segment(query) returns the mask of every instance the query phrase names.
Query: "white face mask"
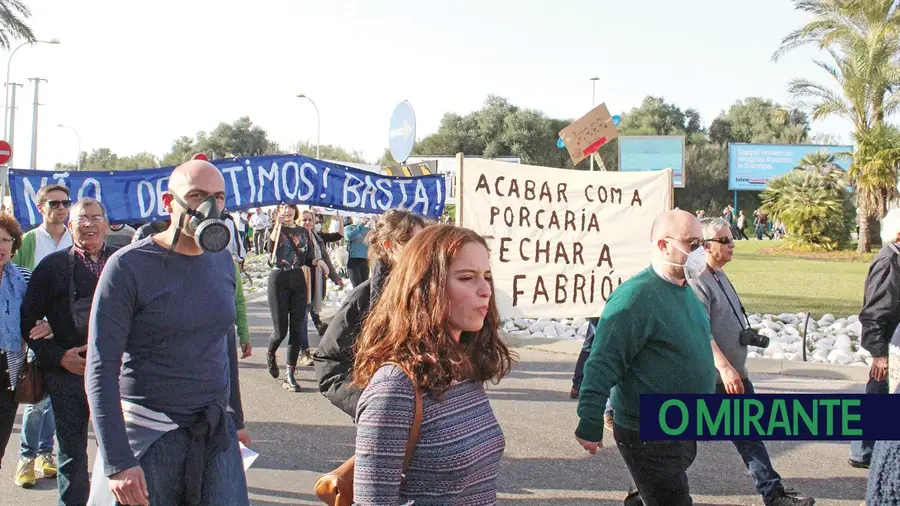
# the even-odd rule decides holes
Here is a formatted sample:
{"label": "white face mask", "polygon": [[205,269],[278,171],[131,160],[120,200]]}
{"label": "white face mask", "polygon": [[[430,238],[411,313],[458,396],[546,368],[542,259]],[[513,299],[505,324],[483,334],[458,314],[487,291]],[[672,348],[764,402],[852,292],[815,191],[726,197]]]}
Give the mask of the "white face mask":
{"label": "white face mask", "polygon": [[663,262],[663,263],[683,268],[685,279],[690,282],[698,277],[706,267],[707,263],[707,251],[702,245],[692,252],[688,253],[672,242],[667,240],[669,243],[687,256],[686,260],[684,264],[678,264],[670,262]]}

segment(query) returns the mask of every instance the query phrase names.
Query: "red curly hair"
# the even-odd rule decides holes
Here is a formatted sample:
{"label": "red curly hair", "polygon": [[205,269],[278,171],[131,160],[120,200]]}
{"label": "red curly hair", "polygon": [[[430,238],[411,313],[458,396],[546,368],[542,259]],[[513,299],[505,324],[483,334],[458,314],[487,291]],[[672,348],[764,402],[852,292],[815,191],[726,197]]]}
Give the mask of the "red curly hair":
{"label": "red curly hair", "polygon": [[418,387],[438,398],[456,380],[498,381],[510,372],[513,359],[507,347],[498,336],[499,313],[496,305],[493,282],[489,281],[492,293],[483,326],[479,332],[463,332],[458,343],[452,336],[449,324],[449,304],[447,289],[450,266],[464,245],[475,242],[489,249],[484,239],[471,230],[451,225],[431,225],[415,236],[407,245],[387,280],[382,296],[367,318],[358,341],[354,364],[353,381],[363,389],[378,369],[387,362],[397,363],[407,372]]}

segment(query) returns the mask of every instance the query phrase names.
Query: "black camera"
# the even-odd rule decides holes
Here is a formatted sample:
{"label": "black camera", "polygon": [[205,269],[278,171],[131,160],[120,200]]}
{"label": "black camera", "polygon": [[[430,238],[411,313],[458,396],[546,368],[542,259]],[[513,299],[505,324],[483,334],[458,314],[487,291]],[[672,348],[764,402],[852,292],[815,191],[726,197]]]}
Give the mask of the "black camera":
{"label": "black camera", "polygon": [[739,343],[743,346],[753,346],[761,348],[766,348],[770,345],[770,340],[768,337],[761,335],[755,330],[751,328],[748,328],[741,331],[739,335]]}

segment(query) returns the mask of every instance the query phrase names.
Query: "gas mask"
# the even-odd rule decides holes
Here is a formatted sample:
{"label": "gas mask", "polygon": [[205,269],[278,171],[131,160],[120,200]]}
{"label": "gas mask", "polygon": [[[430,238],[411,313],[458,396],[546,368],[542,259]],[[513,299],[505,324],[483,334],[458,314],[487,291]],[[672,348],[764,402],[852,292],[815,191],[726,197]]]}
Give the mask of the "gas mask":
{"label": "gas mask", "polygon": [[173,193],[173,197],[184,209],[179,230],[183,230],[185,234],[194,238],[200,248],[205,252],[214,253],[224,250],[231,241],[231,233],[227,225],[221,218],[221,213],[219,212],[215,196],[209,196],[195,209],[190,209],[184,201]]}

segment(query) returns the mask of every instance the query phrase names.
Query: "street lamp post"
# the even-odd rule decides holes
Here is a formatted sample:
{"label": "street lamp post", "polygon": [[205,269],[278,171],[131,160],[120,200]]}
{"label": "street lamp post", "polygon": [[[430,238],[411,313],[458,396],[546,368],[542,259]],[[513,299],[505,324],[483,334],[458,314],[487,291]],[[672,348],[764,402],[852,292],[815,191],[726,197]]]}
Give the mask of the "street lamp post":
{"label": "street lamp post", "polygon": [[[595,76],[589,79],[592,83],[592,111],[595,106],[596,108],[595,99],[595,87],[596,83],[600,78]],[[591,154],[590,159],[590,170],[593,171],[594,169],[594,154]]]}
{"label": "street lamp post", "polygon": [[[21,48],[27,45],[31,45],[40,43],[53,44],[60,44],[59,40],[54,38],[48,41],[42,41],[26,42],[20,45],[13,50],[8,59],[7,72],[5,84],[8,89],[10,82],[11,61],[14,54]],[[6,94],[4,113],[4,139],[6,139],[8,135],[9,129],[8,117],[9,113],[9,93],[7,89]]]}
{"label": "street lamp post", "polygon": [[304,94],[298,94],[297,98],[305,99],[310,101],[314,107],[316,111],[317,117],[317,141],[316,158],[319,159],[320,155],[320,116],[319,111],[314,101],[310,98]]}
{"label": "street lamp post", "polygon": [[82,145],[80,136],[78,132],[73,127],[61,124],[58,125],[59,128],[65,128],[69,129],[74,132],[78,140],[78,154],[76,164],[77,170],[81,171],[81,163]]}

